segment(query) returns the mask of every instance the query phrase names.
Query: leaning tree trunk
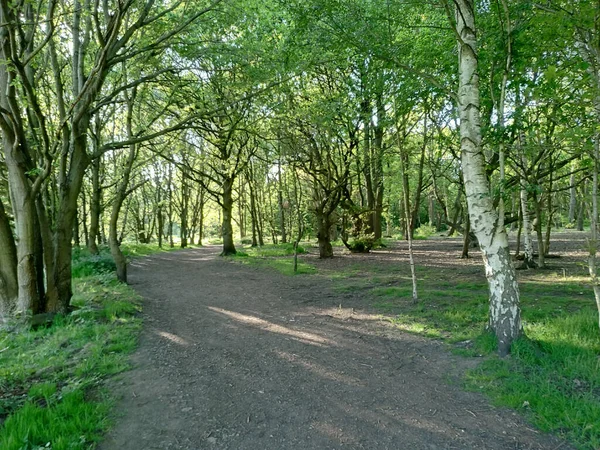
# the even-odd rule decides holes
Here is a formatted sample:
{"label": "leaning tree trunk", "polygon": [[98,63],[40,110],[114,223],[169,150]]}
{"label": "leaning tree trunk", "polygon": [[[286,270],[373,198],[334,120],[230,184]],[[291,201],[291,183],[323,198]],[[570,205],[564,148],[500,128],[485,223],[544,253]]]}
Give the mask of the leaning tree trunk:
{"label": "leaning tree trunk", "polygon": [[519,301],[519,290],[515,272],[511,262],[508,239],[505,229],[497,226],[498,216],[493,204],[481,146],[481,133],[478,73],[478,59],[474,0],[456,0],[456,28],[458,33],[459,59],[459,80],[458,103],[460,119],[461,159],[471,227],[478,239],[482,254],[490,291],[489,327],[497,337],[499,354],[503,356],[509,354],[512,342],[522,334]]}
{"label": "leaning tree trunk", "polygon": [[125,257],[120,248],[118,233],[118,224],[120,211],[127,194],[127,189],[130,179],[131,172],[136,153],[135,145],[131,145],[129,151],[128,159],[123,172],[120,183],[117,188],[117,192],[113,201],[109,226],[109,245],[110,251],[116,266],[116,272],[118,280],[127,284],[127,262]]}
{"label": "leaning tree trunk", "polygon": [[233,239],[233,229],[232,225],[233,209],[233,189],[234,177],[229,177],[224,179],[223,183],[222,200],[222,205],[223,217],[222,226],[223,248],[221,256],[233,255],[237,253]]}
{"label": "leaning tree trunk", "polygon": [[[116,266],[116,272],[118,280],[127,284],[127,261],[121,250],[118,235],[118,224],[120,211],[124,201],[128,193],[128,187],[134,162],[136,157],[137,152],[136,145],[134,144],[129,146],[129,151],[128,155],[119,184],[117,186],[117,191],[113,201],[109,226],[109,245],[110,251]],[[132,123],[133,105],[135,94],[135,89],[132,96],[127,99],[127,115],[126,122],[128,139],[133,137]]]}

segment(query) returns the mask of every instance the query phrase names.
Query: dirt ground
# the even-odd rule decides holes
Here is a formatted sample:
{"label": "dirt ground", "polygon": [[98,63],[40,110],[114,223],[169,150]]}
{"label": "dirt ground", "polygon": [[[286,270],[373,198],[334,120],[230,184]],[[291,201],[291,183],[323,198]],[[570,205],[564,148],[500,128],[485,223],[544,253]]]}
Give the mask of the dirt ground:
{"label": "dirt ground", "polygon": [[[134,261],[129,272],[132,285],[144,298],[144,328],[139,348],[132,358],[133,369],[112,384],[121,399],[116,408],[115,426],[100,446],[100,450],[198,449],[307,449],[569,449],[565,442],[536,431],[514,412],[492,406],[483,395],[462,390],[461,375],[480,360],[451,355],[442,343],[395,330],[375,312],[362,308],[360,294],[336,293],[327,277],[304,276],[288,277],[274,272],[218,258],[219,247],[211,246],[200,249],[161,254]],[[435,255],[440,246],[431,241],[416,241],[417,258],[427,256],[429,264],[440,264],[440,270],[451,267],[460,251],[459,240],[447,240],[444,255]],[[401,248],[393,248],[359,258],[379,258],[383,263],[407,258]],[[481,259],[474,253],[465,270],[482,271]],[[572,266],[580,256],[576,251],[565,260]],[[350,258],[337,258],[325,264],[340,265]]]}

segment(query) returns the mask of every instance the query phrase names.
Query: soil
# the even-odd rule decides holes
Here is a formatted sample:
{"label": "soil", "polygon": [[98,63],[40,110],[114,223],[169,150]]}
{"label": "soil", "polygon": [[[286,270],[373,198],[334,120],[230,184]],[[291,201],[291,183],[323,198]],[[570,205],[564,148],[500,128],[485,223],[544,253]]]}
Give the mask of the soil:
{"label": "soil", "polygon": [[[430,449],[569,449],[568,444],[536,430],[514,411],[493,406],[482,394],[463,391],[462,375],[481,360],[452,355],[444,343],[399,331],[361,303],[361,293],[336,293],[327,277],[309,276],[287,277],[276,272],[245,265],[218,257],[219,247],[212,247],[161,254],[134,261],[130,269],[130,283],[144,298],[144,329],[138,350],[132,357],[133,369],[112,384],[121,399],[117,406],[116,426],[99,446],[100,450],[199,449],[267,450],[272,449]],[[461,247],[460,240],[448,240],[445,255],[428,254],[440,250],[429,241],[416,241],[417,254],[444,270],[455,264]],[[355,258],[379,258],[383,264],[407,258],[401,247],[367,255],[354,255],[317,264],[335,267]],[[481,259],[475,256],[464,268],[481,274]]]}

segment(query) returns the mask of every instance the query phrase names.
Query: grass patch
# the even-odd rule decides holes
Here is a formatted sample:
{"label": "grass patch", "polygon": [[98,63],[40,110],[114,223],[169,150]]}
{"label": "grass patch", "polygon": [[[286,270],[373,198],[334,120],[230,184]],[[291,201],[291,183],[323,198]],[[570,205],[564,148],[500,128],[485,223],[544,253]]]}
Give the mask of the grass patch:
{"label": "grass patch", "polygon": [[[249,256],[256,257],[275,257],[290,256],[294,254],[294,246],[290,243],[285,244],[268,244],[261,247],[249,247],[245,248],[245,250]],[[297,252],[299,254],[303,254],[307,252],[304,247],[298,244]]]}
{"label": "grass patch", "polygon": [[[49,448],[56,450],[90,449],[109,425],[107,417],[111,404],[110,396],[102,389],[103,379],[128,368],[128,354],[135,348],[141,323],[137,315],[139,308],[139,297],[127,286],[120,283],[101,265],[85,256],[79,260],[79,278],[74,279],[73,314],[56,317],[51,326],[34,330],[23,326],[0,329],[0,428],[0,448],[4,450],[17,450]],[[94,270],[99,273],[89,276],[80,275]]]}
{"label": "grass patch", "polygon": [[283,275],[290,276],[306,274],[313,274],[317,271],[315,266],[298,260],[297,268],[297,272],[294,272],[294,263],[293,258],[254,258],[250,257],[243,260],[244,263],[273,270],[283,274]]}
{"label": "grass patch", "polygon": [[[288,276],[303,274],[311,274],[316,273],[316,267],[305,262],[299,260],[297,266],[297,272],[294,272],[294,261],[292,256],[294,252],[293,244],[270,244],[260,247],[245,247],[243,251],[238,250],[236,254],[229,256],[234,260],[238,260],[242,263],[274,270]],[[306,253],[305,247],[298,245],[298,254]]]}
{"label": "grass patch", "polygon": [[495,403],[521,410],[530,420],[543,430],[562,435],[581,449],[600,449],[600,343],[596,313],[592,308],[582,308],[578,313],[549,317],[543,320],[526,323],[525,329],[527,336],[514,344],[511,357],[502,360],[492,356],[476,369],[468,373],[468,384],[472,389],[481,390],[491,395]]}
{"label": "grass patch", "polygon": [[[106,246],[99,246],[99,254],[95,255],[91,254],[86,247],[74,247],[72,254],[72,275],[74,279],[95,275],[111,273],[115,272],[116,268],[108,247]],[[124,242],[121,246],[122,253],[129,259],[137,257],[147,256],[153,254],[167,251],[180,250],[179,246],[171,248],[167,245],[161,248],[156,244],[141,244],[133,242]],[[188,246],[188,248],[194,248],[194,246]]]}

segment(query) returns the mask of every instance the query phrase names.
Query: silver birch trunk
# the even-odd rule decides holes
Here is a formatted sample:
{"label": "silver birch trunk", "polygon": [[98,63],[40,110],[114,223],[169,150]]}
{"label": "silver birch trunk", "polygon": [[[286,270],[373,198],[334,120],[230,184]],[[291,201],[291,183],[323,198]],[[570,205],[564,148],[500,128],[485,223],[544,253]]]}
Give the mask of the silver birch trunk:
{"label": "silver birch trunk", "polygon": [[522,215],[522,234],[524,245],[524,250],[523,254],[524,256],[522,268],[534,268],[535,264],[533,254],[532,235],[532,223],[530,214],[528,208],[528,194],[526,188],[526,180],[521,180],[520,199]]}
{"label": "silver birch trunk", "polygon": [[461,152],[462,168],[471,228],[478,238],[489,286],[489,327],[497,337],[499,354],[503,356],[509,353],[512,342],[522,334],[519,301],[519,290],[515,272],[511,262],[507,233],[503,226],[499,226],[499,217],[494,207],[485,170],[485,163],[481,147],[481,134],[477,43],[474,12],[475,8],[474,0],[456,0],[456,27],[459,50],[459,79],[458,102],[460,122]]}

